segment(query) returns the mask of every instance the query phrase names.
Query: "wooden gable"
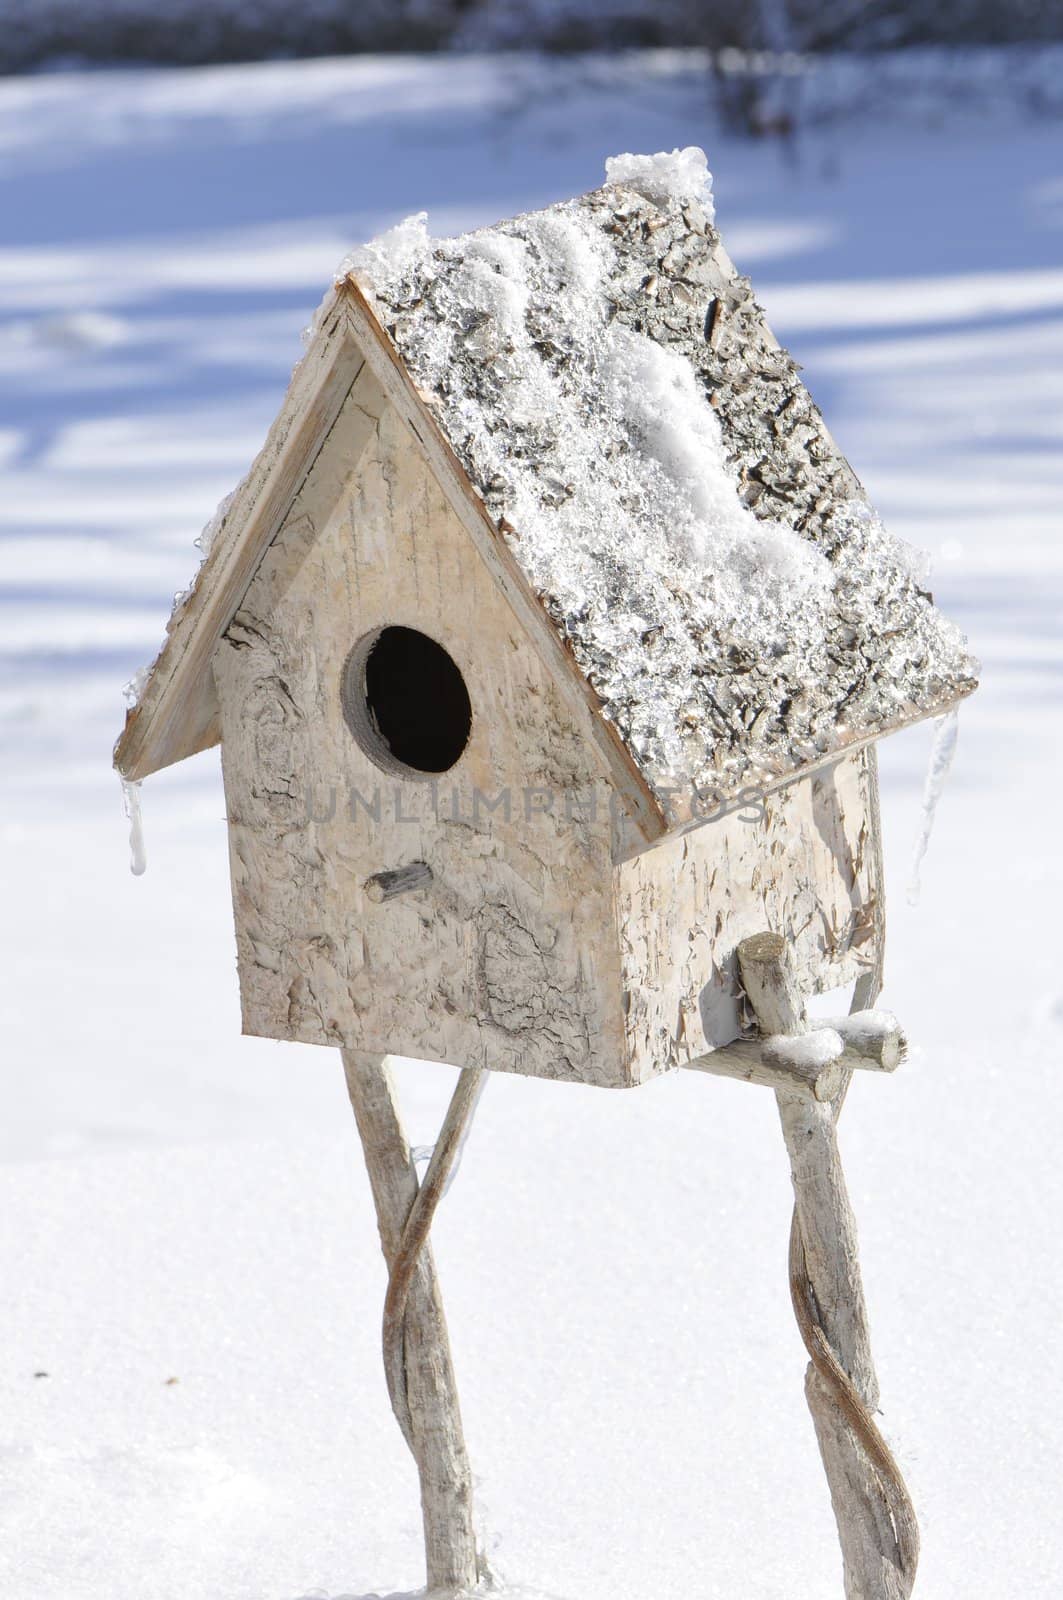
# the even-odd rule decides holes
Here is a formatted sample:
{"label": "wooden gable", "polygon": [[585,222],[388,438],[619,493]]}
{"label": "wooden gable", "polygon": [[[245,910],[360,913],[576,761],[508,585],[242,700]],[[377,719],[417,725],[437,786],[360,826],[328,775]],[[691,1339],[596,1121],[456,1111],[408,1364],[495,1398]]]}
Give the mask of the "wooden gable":
{"label": "wooden gable", "polygon": [[[590,710],[572,708],[439,485],[422,443],[367,367],[351,389],[322,449],[215,650],[244,1029],[248,1033],[607,1084],[630,1083],[613,894],[612,861],[639,837],[625,832],[611,776],[589,728]],[[351,730],[341,693],[351,649],[383,627],[413,628],[443,646],[461,671],[473,710],[468,745],[454,767],[436,780],[380,766]],[[425,889],[382,903],[372,896],[374,875],[416,862],[429,863],[433,877]]]}

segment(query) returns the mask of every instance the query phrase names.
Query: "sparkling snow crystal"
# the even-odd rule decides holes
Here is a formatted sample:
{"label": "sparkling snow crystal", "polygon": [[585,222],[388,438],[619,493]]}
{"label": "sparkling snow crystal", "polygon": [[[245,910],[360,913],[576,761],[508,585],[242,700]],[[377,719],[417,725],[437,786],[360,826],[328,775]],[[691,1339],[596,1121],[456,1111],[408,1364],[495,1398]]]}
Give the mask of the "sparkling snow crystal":
{"label": "sparkling snow crystal", "polygon": [[621,154],[607,159],[605,166],[607,183],[615,185],[622,185],[657,203],[666,204],[673,200],[700,200],[709,221],[713,220],[712,176],[708,169],[705,153],[699,147],[688,147],[682,150],[648,155]]}
{"label": "sparkling snow crystal", "polygon": [[396,226],[351,252],[341,264],[338,275],[343,276],[350,272],[369,278],[398,275],[414,267],[428,254],[431,246],[427,228],[427,212],[421,212],[409,216]]}
{"label": "sparkling snow crystal", "polygon": [[822,1070],[838,1059],[844,1048],[843,1040],[837,1032],[831,1028],[819,1027],[799,1036],[775,1035],[769,1036],[765,1042],[767,1050],[798,1066],[810,1071]]}

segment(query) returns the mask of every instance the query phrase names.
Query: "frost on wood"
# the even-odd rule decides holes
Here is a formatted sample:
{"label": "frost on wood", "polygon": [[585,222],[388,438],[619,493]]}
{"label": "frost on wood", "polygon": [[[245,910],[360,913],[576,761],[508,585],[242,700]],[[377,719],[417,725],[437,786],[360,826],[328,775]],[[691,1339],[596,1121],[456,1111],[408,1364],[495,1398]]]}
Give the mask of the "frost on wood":
{"label": "frost on wood", "polygon": [[[200,554],[200,568],[208,558],[218,535],[224,527],[229,510],[238,494],[241,484],[222,499],[212,516],[193,542]],[[193,583],[175,594],[168,631],[195,587],[195,579]]]}
{"label": "frost on wood", "polygon": [[[224,526],[227,515],[243,483],[224,497],[207,523],[193,542],[199,553],[200,570],[210,554],[216,538]],[[124,688],[123,692],[130,710],[136,710],[153,670],[154,663],[138,668]],[[167,626],[168,633],[194,590],[198,579],[198,572],[188,586],[176,592],[173,598],[171,613]]]}
{"label": "frost on wood", "polygon": [[836,1031],[828,1027],[822,1027],[802,1035],[794,1036],[782,1034],[768,1036],[764,1042],[765,1050],[809,1070],[821,1069],[829,1065],[840,1056],[844,1048],[842,1039]]}
{"label": "frost on wood", "polygon": [[132,677],[123,687],[123,694],[129,707],[134,709],[138,704],[144,689],[150,676],[151,668],[147,666],[143,666],[135,671]]}
{"label": "frost on wood", "polygon": [[704,157],[688,149],[665,157],[614,157],[604,189],[460,238],[432,241],[423,215],[411,218],[343,263],[371,293],[378,313],[493,517],[628,748],[661,799],[677,786],[715,803],[951,703],[974,684],[963,636],[935,612],[907,547],[887,537],[809,400],[792,361],[773,341],[746,280],[735,275],[714,231]]}

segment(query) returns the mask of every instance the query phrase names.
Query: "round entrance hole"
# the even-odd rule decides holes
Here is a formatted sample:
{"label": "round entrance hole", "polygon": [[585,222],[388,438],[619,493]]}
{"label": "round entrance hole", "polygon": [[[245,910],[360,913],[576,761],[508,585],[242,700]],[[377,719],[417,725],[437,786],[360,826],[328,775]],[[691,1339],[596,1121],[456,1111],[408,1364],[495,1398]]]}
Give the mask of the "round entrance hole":
{"label": "round entrance hole", "polygon": [[366,636],[351,651],[343,672],[342,703],[347,725],[366,754],[385,771],[405,775],[430,775],[445,772],[456,763],[468,743],[472,718],[470,699],[460,671],[448,652],[431,637],[405,626],[387,626]]}

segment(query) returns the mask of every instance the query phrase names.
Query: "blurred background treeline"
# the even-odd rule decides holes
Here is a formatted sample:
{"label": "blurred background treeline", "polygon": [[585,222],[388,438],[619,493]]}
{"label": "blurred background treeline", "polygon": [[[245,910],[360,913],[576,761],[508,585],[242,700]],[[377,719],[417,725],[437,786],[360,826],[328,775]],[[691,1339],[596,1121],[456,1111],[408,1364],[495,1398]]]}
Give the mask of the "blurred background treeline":
{"label": "blurred background treeline", "polygon": [[695,46],[714,52],[872,52],[910,47],[1026,44],[1063,38],[1063,0],[0,0],[0,72],[12,73],[72,65],[158,64],[183,65],[370,52],[453,50],[537,49],[553,52]]}

